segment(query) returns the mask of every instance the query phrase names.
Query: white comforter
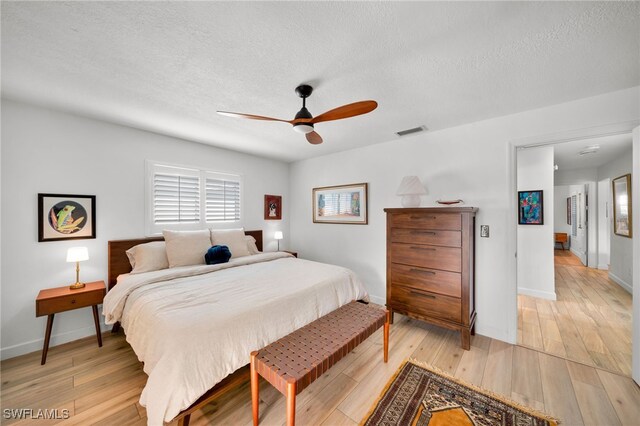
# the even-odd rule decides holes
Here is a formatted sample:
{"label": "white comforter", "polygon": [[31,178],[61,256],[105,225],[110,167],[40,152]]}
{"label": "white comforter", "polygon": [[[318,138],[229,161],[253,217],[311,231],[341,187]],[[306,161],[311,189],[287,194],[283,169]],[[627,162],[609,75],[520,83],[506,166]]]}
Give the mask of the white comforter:
{"label": "white comforter", "polygon": [[103,311],[108,325],[120,320],[126,332],[126,337],[140,360],[144,362],[144,370],[149,377],[139,402],[147,408],[148,425],[158,425],[173,418],[226,376],[248,363],[251,351],[257,350],[299,328],[353,300],[367,300],[368,296],[357,276],[349,269],[295,258],[285,253],[265,253],[236,259],[226,264],[183,267],[133,275],[126,274],[119,277],[118,283],[105,297]]}

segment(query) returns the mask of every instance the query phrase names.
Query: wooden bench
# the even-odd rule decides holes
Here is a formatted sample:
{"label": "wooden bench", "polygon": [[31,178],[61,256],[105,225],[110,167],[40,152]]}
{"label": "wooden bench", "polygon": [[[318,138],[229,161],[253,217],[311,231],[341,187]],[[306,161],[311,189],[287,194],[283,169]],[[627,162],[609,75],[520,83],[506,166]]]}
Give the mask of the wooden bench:
{"label": "wooden bench", "polygon": [[566,233],[554,233],[555,241],[555,245],[560,244],[562,249],[564,250],[565,249],[564,246],[565,243],[568,243],[568,234]]}
{"label": "wooden bench", "polygon": [[383,347],[385,363],[388,359],[389,311],[375,306],[357,302],[351,302],[301,328],[258,351],[252,352],[250,366],[253,418],[253,424],[257,426],[259,421],[259,377],[260,375],[286,397],[287,417],[287,426],[295,426],[295,405],[296,396],[342,358],[382,326],[384,326]]}

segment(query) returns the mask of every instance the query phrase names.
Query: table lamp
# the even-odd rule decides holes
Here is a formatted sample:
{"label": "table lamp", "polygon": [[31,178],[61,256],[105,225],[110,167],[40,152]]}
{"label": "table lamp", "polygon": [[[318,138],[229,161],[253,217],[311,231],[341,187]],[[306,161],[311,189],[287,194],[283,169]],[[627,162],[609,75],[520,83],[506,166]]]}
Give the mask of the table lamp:
{"label": "table lamp", "polygon": [[76,281],[74,284],[70,285],[70,289],[79,289],[85,287],[85,284],[79,281],[79,273],[80,269],[79,266],[79,262],[88,260],[89,258],[88,251],[87,247],[72,247],[68,249],[66,261],[69,262],[76,262]]}
{"label": "table lamp", "polygon": [[278,252],[279,250],[279,241],[283,239],[283,232],[281,231],[276,231],[274,237],[277,240],[278,244]]}
{"label": "table lamp", "polygon": [[402,196],[401,202],[403,207],[407,208],[410,207],[419,207],[421,202],[420,196],[426,194],[426,190],[417,176],[404,176],[396,194]]}

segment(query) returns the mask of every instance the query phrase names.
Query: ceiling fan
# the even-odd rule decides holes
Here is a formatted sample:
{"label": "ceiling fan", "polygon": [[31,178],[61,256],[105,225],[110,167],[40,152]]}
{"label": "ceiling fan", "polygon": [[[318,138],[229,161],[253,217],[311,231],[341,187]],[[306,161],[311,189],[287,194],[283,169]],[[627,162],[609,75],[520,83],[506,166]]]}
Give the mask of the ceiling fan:
{"label": "ceiling fan", "polygon": [[217,111],[219,114],[232,117],[271,121],[277,121],[292,124],[295,131],[305,134],[309,143],[314,144],[319,144],[323,142],[322,138],[314,129],[314,124],[321,122],[337,120],[356,116],[368,113],[377,108],[377,102],[372,100],[362,101],[341,106],[328,111],[315,117],[313,117],[306,107],[306,98],[312,94],[313,88],[308,85],[300,85],[295,90],[298,96],[302,98],[303,102],[302,108],[298,112],[293,120],[286,120],[256,115],[223,111]]}

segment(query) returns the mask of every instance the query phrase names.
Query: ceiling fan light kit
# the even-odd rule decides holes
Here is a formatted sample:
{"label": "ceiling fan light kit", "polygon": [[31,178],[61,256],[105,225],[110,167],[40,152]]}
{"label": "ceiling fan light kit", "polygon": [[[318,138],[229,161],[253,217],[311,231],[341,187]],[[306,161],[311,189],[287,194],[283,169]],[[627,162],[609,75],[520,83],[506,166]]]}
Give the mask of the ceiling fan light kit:
{"label": "ceiling fan light kit", "polygon": [[322,137],[314,130],[314,124],[320,122],[337,120],[356,116],[368,113],[377,108],[377,102],[372,100],[356,102],[338,107],[324,113],[314,118],[306,107],[306,98],[312,94],[313,90],[311,86],[302,84],[294,89],[300,98],[304,99],[302,107],[291,121],[256,115],[223,111],[216,111],[222,115],[237,118],[245,118],[257,120],[286,122],[292,125],[294,130],[299,133],[305,134],[307,141],[312,144],[319,144],[323,142]]}

